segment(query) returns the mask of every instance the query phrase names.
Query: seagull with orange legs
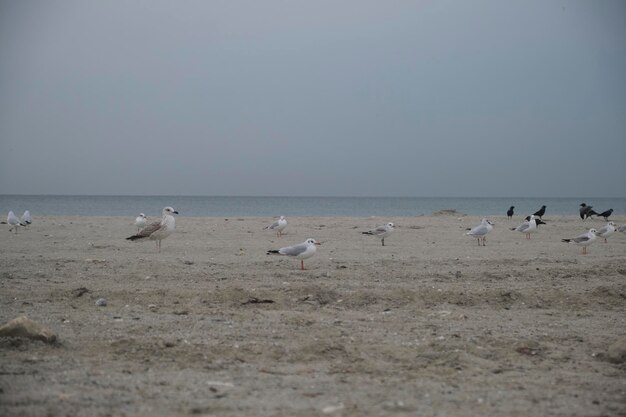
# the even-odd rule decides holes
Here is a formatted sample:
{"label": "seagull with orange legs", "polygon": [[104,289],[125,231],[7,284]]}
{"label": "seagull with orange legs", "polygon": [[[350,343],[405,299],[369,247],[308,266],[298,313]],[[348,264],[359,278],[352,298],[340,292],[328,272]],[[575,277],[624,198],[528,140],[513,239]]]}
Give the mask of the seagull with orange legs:
{"label": "seagull with orange legs", "polygon": [[293,257],[301,261],[301,270],[304,270],[304,259],[307,259],[313,256],[316,252],[316,246],[322,245],[314,239],[310,238],[305,241],[305,242],[295,245],[281,248],[277,250],[269,250],[267,253],[268,255],[273,254],[283,255]]}
{"label": "seagull with orange legs", "polygon": [[607,237],[608,237],[614,233],[617,229],[616,230],[616,225],[613,221],[609,222],[604,226],[597,230],[597,236],[604,238],[604,242],[607,243]]}
{"label": "seagull with orange legs", "polygon": [[592,244],[596,240],[597,234],[596,236],[597,230],[592,228],[589,231],[574,238],[568,239],[562,239],[563,242],[571,242],[577,245],[582,246],[582,254],[586,256],[587,252],[586,247]]}
{"label": "seagull with orange legs", "polygon": [[537,225],[535,217],[535,215],[531,215],[528,219],[521,224],[516,228],[512,228],[511,230],[523,233],[527,234],[526,235],[526,239],[530,239],[531,232],[532,233],[533,233],[537,231]]}
{"label": "seagull with orange legs", "polygon": [[278,220],[272,224],[264,228],[264,230],[268,230],[267,229],[276,231],[277,237],[283,236],[282,235],[282,231],[286,228],[287,224],[287,221],[284,216],[280,216],[279,220]]}
{"label": "seagull with orange legs", "polygon": [[472,229],[466,233],[466,235],[475,237],[478,241],[478,244],[480,247],[482,239],[482,246],[486,246],[486,236],[493,228],[493,223],[485,218],[483,218],[480,224]]}

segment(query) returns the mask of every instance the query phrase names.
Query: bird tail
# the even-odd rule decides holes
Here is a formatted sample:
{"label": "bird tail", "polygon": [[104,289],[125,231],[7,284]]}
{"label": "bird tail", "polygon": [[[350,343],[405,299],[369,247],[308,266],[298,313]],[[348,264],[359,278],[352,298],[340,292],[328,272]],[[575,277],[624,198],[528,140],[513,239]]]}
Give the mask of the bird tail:
{"label": "bird tail", "polygon": [[563,239],[560,241],[569,243],[571,240],[572,239]]}
{"label": "bird tail", "polygon": [[370,231],[366,231],[368,232],[363,232],[361,233],[367,235],[371,235],[374,234]]}
{"label": "bird tail", "polygon": [[139,235],[134,235],[127,238],[126,239],[126,240],[130,240],[133,241],[139,239],[144,238],[147,236],[143,236],[138,234]]}
{"label": "bird tail", "polygon": [[279,251],[277,250],[268,250],[267,253],[267,255],[274,254],[279,254]]}

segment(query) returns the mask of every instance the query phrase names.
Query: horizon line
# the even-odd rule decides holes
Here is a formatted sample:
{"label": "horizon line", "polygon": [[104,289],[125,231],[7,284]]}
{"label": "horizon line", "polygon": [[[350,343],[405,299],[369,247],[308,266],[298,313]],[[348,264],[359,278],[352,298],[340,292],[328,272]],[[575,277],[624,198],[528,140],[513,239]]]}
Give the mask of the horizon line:
{"label": "horizon line", "polygon": [[50,197],[199,197],[236,198],[425,198],[434,199],[438,198],[445,199],[516,199],[524,198],[535,199],[592,199],[596,198],[609,199],[622,199],[626,197],[622,196],[617,197],[613,196],[609,197],[605,196],[539,196],[409,196],[391,195],[387,196],[365,195],[213,195],[191,194],[37,194],[28,194],[0,193],[0,196],[39,197],[43,196]]}

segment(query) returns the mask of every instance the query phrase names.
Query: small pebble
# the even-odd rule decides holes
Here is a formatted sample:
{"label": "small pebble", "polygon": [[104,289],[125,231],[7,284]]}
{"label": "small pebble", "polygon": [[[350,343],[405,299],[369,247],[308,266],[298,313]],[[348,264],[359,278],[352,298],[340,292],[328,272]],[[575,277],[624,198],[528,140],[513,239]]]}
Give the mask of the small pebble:
{"label": "small pebble", "polygon": [[95,303],[95,305],[100,307],[107,306],[108,301],[104,298],[99,298]]}

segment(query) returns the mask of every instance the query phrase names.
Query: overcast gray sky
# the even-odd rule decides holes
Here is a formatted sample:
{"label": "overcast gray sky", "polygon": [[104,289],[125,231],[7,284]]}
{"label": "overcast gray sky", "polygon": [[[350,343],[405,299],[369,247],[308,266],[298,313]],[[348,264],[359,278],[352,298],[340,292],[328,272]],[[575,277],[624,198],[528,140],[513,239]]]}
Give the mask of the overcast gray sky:
{"label": "overcast gray sky", "polygon": [[553,196],[626,197],[626,1],[402,1],[336,0],[296,1],[173,1],[169,0],[103,1],[0,1],[0,194],[57,194],[420,196]]}

